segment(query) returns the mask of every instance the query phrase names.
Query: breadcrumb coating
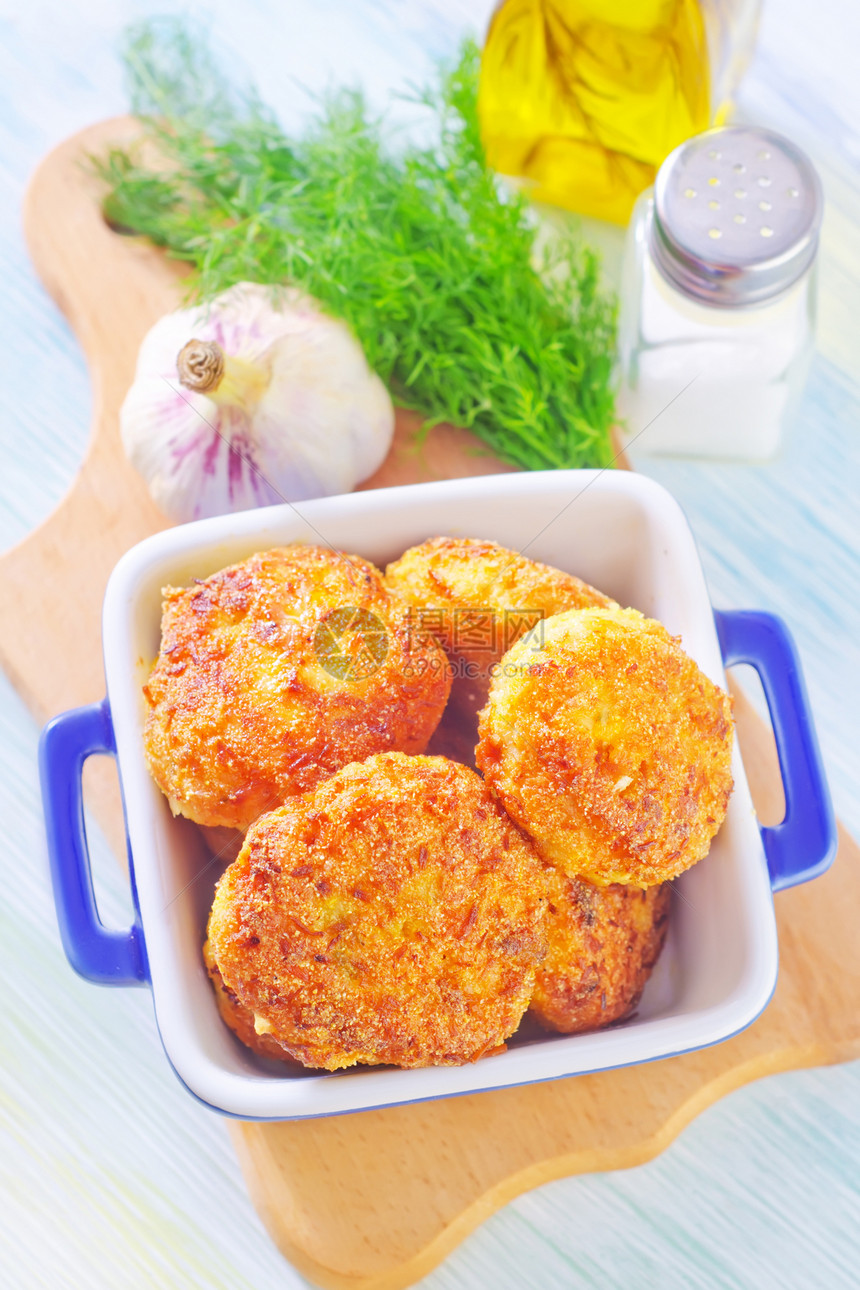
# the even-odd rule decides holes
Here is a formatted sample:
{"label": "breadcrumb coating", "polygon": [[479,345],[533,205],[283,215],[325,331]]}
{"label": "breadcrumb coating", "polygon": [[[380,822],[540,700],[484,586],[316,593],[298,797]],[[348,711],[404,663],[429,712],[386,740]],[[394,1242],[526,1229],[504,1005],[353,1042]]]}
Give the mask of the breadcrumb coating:
{"label": "breadcrumb coating", "polygon": [[[227,1025],[245,1045],[262,1056],[286,1062],[290,1061],[282,1047],[267,1033],[257,1033],[254,1023],[254,1014],[240,1002],[235,993],[226,986],[212,954],[211,947],[208,941],[203,946],[204,962],[213,986],[217,1007],[222,1018]],[[297,1070],[301,1070],[300,1064],[294,1063]]]}
{"label": "breadcrumb coating", "polygon": [[386,583],[414,608],[416,622],[437,633],[453,664],[452,704],[464,712],[476,715],[486,700],[493,671],[505,652],[539,620],[576,607],[616,607],[614,601],[577,577],[531,559],[491,541],[465,538],[437,537],[412,548],[385,569]]}
{"label": "breadcrumb coating", "polygon": [[599,1028],[623,1019],[634,1010],[663,947],[668,924],[671,890],[668,883],[644,889],[616,884],[599,887],[550,867],[547,874],[547,955],[538,968],[529,1012],[545,1027],[569,1034]]}
{"label": "breadcrumb coating", "polygon": [[632,610],[582,609],[555,616],[531,636],[520,640],[503,659],[480,717],[476,763],[514,820],[533,838],[541,855],[567,873],[600,884],[619,883],[647,887],[674,877],[704,857],[725,815],[731,788],[732,719],[730,698],[707,678],[662,625]]}
{"label": "breadcrumb coating", "polygon": [[442,714],[450,689],[449,664],[437,641],[408,622],[408,609],[386,589],[380,572],[364,559],[320,547],[296,545],[258,553],[184,589],[167,588],[164,593],[161,649],[143,693],[150,708],[143,740],[151,772],[176,812],[204,825],[244,830],[260,816],[292,794],[307,791],[345,764],[388,749],[422,753]]}
{"label": "breadcrumb coating", "polygon": [[529,1005],[536,966],[544,954],[544,871],[533,849],[474,771],[445,759],[387,753],[344,768],[310,793],[293,798],[250,828],[242,852],[218,883],[208,929],[210,955],[226,987],[253,1017],[255,1028],[304,1065],[334,1070],[355,1064],[458,1065],[501,1050]]}

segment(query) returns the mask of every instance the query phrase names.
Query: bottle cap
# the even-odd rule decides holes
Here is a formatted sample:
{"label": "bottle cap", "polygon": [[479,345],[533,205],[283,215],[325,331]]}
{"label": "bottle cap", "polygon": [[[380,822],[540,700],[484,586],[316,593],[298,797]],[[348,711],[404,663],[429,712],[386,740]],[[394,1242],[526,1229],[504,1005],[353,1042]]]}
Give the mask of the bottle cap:
{"label": "bottle cap", "polygon": [[657,174],[650,242],[651,256],[665,278],[684,293],[716,306],[738,307],[762,302],[784,290],[799,278],[815,259],[823,207],[821,184],[813,164],[801,149],[775,132],[755,127],[740,126],[711,129],[688,140],[668,155]]}

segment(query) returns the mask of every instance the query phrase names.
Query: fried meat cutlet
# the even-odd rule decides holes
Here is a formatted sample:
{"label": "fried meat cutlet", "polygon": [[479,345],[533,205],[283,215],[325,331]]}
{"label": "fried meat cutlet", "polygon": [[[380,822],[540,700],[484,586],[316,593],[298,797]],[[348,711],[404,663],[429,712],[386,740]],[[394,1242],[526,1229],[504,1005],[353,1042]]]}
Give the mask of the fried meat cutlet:
{"label": "fried meat cutlet", "polygon": [[204,962],[214,990],[217,1007],[221,1018],[245,1045],[260,1055],[282,1061],[290,1061],[281,1046],[266,1033],[257,1033],[254,1023],[254,1014],[240,1002],[235,993],[226,986],[212,954],[208,940],[203,947]]}
{"label": "fried meat cutlet", "polygon": [[529,559],[494,542],[465,538],[437,537],[412,548],[385,569],[385,582],[413,607],[415,622],[436,633],[451,658],[454,674],[451,701],[461,711],[475,715],[485,703],[493,671],[508,648],[540,619],[571,609],[586,607],[615,607],[615,602],[577,577]]}
{"label": "fried meat cutlet", "polygon": [[291,794],[307,791],[345,764],[385,750],[423,751],[444,710],[450,687],[449,664],[437,640],[416,630],[403,603],[387,591],[380,572],[366,560],[320,547],[296,545],[258,553],[185,589],[165,589],[160,653],[143,691],[149,708],[144,740],[150,770],[175,811],[203,825],[243,830]]}
{"label": "fried meat cutlet", "polygon": [[567,873],[601,884],[620,883],[646,887],[668,880],[703,858],[725,815],[731,788],[732,715],[730,698],[707,678],[662,625],[632,610],[582,609],[558,615],[518,643],[504,656],[480,719],[476,763],[514,820],[533,838],[541,855]]}
{"label": "fried meat cutlet", "polygon": [[547,1028],[569,1034],[599,1028],[623,1019],[633,1011],[663,947],[668,923],[671,889],[668,883],[644,889],[614,884],[600,888],[549,865],[547,875],[547,954],[538,968],[529,1013]]}
{"label": "fried meat cutlet", "polygon": [[534,851],[474,771],[445,759],[387,753],[347,766],[309,793],[291,798],[250,828],[242,852],[218,883],[208,929],[210,955],[227,988],[253,1017],[255,1028],[304,1065],[333,1070],[357,1064],[458,1065],[501,1050],[530,1002],[536,965],[544,953],[544,870]]}

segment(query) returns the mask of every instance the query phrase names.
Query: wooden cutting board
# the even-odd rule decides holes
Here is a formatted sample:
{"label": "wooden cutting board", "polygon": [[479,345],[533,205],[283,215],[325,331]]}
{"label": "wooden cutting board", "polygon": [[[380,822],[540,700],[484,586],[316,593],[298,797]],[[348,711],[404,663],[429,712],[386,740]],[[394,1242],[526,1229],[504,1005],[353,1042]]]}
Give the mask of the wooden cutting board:
{"label": "wooden cutting board", "polygon": [[[825,878],[776,896],[781,962],[777,994],[761,1018],[744,1033],[718,1047],[657,1063],[515,1089],[323,1120],[273,1124],[229,1124],[252,1198],[280,1250],[312,1282],[339,1290],[396,1290],[422,1277],[494,1210],[528,1188],[568,1174],[628,1167],[657,1155],[706,1105],[750,1080],[780,1070],[844,1061],[860,1055],[860,942],[854,925],[860,902],[860,848],[842,831],[837,861]],[[68,495],[45,523],[0,560],[0,661],[38,719],[103,696],[100,613],[104,587],[115,561],[133,544],[166,525],[118,444],[118,410],[132,377],[139,343],[147,328],[180,301],[182,270],[145,243],[110,231],[101,217],[97,185],[86,169],[86,155],[134,135],[134,122],[120,117],[85,130],[49,154],[30,183],[24,218],[32,258],[46,287],[69,320],[87,356],[94,388],[94,425],[86,459]],[[414,447],[415,418],[399,414],[392,454],[365,488],[509,470],[467,433],[439,426],[420,451]],[[772,736],[738,692],[738,733],[754,800],[763,823],[778,822],[784,806]],[[122,814],[113,770],[106,759],[87,763],[87,800],[119,856],[125,858]]]}

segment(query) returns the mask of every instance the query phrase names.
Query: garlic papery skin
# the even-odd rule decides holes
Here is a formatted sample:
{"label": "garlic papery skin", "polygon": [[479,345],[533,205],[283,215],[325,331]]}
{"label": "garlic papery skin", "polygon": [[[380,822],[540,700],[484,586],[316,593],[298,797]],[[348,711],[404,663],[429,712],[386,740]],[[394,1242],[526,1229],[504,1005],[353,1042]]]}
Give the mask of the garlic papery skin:
{"label": "garlic papery skin", "polygon": [[394,433],[394,410],[386,388],[368,366],[363,351],[345,324],[325,314],[312,299],[293,289],[279,289],[242,282],[203,306],[179,310],[160,319],[147,334],[140,348],[135,379],[120,411],[121,439],[129,459],[146,480],[156,505],[171,519],[180,522],[262,506],[346,492],[373,473],[386,457]]}

